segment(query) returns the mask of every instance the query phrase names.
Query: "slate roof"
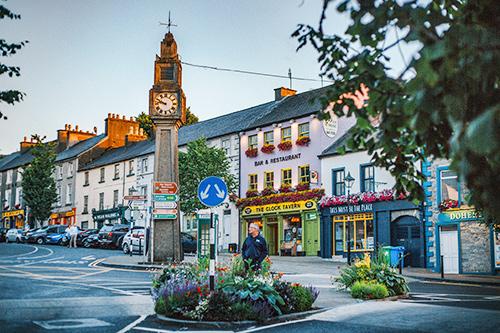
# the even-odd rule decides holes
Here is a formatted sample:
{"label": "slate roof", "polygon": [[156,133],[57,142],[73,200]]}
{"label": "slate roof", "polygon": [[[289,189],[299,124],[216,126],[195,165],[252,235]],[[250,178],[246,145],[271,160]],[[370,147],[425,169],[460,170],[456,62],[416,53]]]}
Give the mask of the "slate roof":
{"label": "slate roof", "polygon": [[32,161],[34,157],[31,153],[31,148],[26,151],[21,153],[22,152],[16,152],[9,155],[4,158],[8,158],[12,156],[10,160],[5,163],[1,163],[4,159],[0,160],[0,171],[3,171],[20,167],[28,164]]}
{"label": "slate roof", "polygon": [[13,160],[19,157],[22,154],[19,152],[15,152],[1,158],[0,161],[0,171],[2,171],[4,170],[4,166],[11,162]]}
{"label": "slate roof", "polygon": [[57,162],[77,157],[77,156],[91,148],[100,142],[104,137],[105,139],[105,134],[101,134],[79,142],[67,149],[59,153],[56,158],[56,162]]}
{"label": "slate roof", "polygon": [[281,100],[272,111],[266,114],[253,122],[249,125],[248,129],[267,126],[275,123],[279,123],[288,120],[298,118],[316,113],[322,109],[321,103],[318,98],[325,95],[329,87],[329,86],[294,95],[288,96]]}

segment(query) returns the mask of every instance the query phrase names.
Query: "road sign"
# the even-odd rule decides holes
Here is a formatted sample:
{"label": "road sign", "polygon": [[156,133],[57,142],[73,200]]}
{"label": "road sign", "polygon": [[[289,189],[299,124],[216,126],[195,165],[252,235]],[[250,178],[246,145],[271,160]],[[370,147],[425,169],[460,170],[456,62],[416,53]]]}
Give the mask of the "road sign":
{"label": "road sign", "polygon": [[224,201],[227,196],[228,192],[227,186],[222,178],[213,176],[211,176],[206,178],[201,181],[198,187],[198,198],[203,205],[210,207],[214,207],[220,204]]}
{"label": "road sign", "polygon": [[135,201],[145,201],[147,199],[146,195],[126,195],[128,196],[124,196],[124,200]]}
{"label": "road sign", "polygon": [[153,214],[153,219],[175,219],[177,218],[177,214]]}
{"label": "road sign", "polygon": [[179,199],[178,195],[174,194],[153,194],[153,201],[156,202],[168,202],[166,201],[174,202],[179,200]]}
{"label": "road sign", "polygon": [[177,209],[153,209],[153,214],[177,214]]}
{"label": "road sign", "polygon": [[162,208],[173,209],[177,208],[177,204],[176,202],[162,201],[155,201],[154,204],[154,208]]}
{"label": "road sign", "polygon": [[178,190],[178,187],[176,183],[172,182],[153,182],[153,193],[156,194],[176,194]]}

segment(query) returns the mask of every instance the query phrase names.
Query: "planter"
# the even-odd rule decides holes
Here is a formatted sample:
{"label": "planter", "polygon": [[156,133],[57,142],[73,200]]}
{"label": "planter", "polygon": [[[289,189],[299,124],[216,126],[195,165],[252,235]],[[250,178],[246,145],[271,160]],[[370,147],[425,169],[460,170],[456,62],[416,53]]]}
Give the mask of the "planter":
{"label": "planter", "polygon": [[287,151],[291,149],[292,147],[292,142],[287,140],[288,141],[284,141],[278,144],[278,147],[280,151]]}
{"label": "planter", "polygon": [[303,136],[304,137],[300,137],[296,140],[296,144],[299,146],[308,146],[311,140],[309,137]]}
{"label": "planter", "polygon": [[271,154],[275,150],[275,146],[272,144],[266,144],[268,145],[264,145],[261,149],[262,152],[267,154]]}
{"label": "planter", "polygon": [[246,150],[245,153],[247,157],[252,158],[256,157],[258,154],[258,149],[256,148],[250,148]]}

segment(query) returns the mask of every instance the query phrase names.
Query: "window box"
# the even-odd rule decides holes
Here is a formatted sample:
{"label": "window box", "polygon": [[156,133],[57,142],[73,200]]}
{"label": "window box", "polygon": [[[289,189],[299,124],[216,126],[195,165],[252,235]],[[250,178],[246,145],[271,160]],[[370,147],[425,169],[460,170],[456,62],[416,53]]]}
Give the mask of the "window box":
{"label": "window box", "polygon": [[308,182],[303,182],[299,183],[296,187],[297,192],[298,191],[302,191],[309,190],[310,188],[310,183]]}
{"label": "window box", "polygon": [[286,193],[293,192],[293,188],[292,188],[291,184],[285,183],[281,185],[279,190],[281,194],[282,193]]}
{"label": "window box", "polygon": [[88,187],[89,186],[88,182],[87,184],[83,184],[83,187]]}
{"label": "window box", "polygon": [[98,183],[100,184],[106,182],[104,180],[100,180]]}
{"label": "window box", "polygon": [[296,140],[296,144],[299,146],[308,146],[311,140],[308,136],[301,136]]}
{"label": "window box", "polygon": [[256,148],[250,148],[245,151],[246,156],[250,158],[256,157],[258,154],[258,149]]}
{"label": "window box", "polygon": [[292,143],[289,139],[278,144],[278,147],[280,151],[287,151],[291,149],[292,147]]}
{"label": "window box", "polygon": [[251,189],[252,190],[247,190],[246,195],[247,198],[254,197],[260,196],[259,195],[259,194],[257,190]]}
{"label": "window box", "polygon": [[266,187],[266,189],[265,187],[261,193],[262,196],[267,196],[269,195],[276,194],[276,190],[275,192],[274,188],[270,187]]}
{"label": "window box", "polygon": [[135,175],[135,173],[131,173],[127,174],[127,177],[130,177]]}
{"label": "window box", "polygon": [[119,180],[121,178],[119,177],[115,177],[111,180]]}
{"label": "window box", "polygon": [[275,146],[272,144],[264,144],[266,145],[262,146],[261,151],[264,153],[269,154],[273,153],[274,149],[275,151]]}
{"label": "window box", "polygon": [[439,210],[441,211],[445,211],[451,209],[457,208],[459,207],[459,203],[457,200],[451,199],[444,199],[439,205]]}

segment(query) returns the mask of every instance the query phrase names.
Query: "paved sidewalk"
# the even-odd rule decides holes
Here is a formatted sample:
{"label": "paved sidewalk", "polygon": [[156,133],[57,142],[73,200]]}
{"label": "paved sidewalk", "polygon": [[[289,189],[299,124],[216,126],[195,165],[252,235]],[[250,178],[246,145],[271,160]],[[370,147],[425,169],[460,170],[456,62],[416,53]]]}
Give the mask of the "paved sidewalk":
{"label": "paved sidewalk", "polygon": [[407,277],[426,280],[440,281],[460,283],[475,284],[487,285],[500,286],[500,275],[484,275],[462,274],[445,274],[442,280],[440,273],[431,272],[424,268],[403,268],[403,275]]}

